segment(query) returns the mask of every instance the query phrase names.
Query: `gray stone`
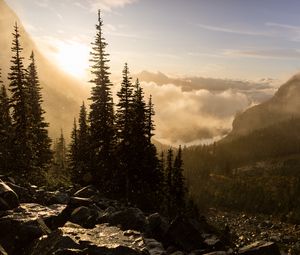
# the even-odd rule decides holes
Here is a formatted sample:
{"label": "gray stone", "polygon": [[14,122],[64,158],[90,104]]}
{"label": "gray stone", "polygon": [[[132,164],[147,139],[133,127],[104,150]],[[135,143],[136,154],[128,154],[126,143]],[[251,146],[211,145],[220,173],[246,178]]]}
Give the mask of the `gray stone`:
{"label": "gray stone", "polygon": [[18,196],[7,184],[0,180],[0,210],[8,210],[13,209],[19,206],[19,200]]}
{"label": "gray stone", "polygon": [[239,254],[248,255],[280,255],[280,252],[278,246],[274,243],[272,242],[258,241],[251,244],[241,248],[239,251]]}
{"label": "gray stone", "polygon": [[112,227],[105,224],[97,225],[92,229],[85,229],[78,225],[67,222],[65,226],[53,232],[48,236],[40,238],[32,248],[31,255],[42,255],[63,254],[71,254],[108,255],[120,255],[124,254],[129,255],[136,255],[149,254],[146,249],[145,243],[140,235],[133,237],[124,235],[123,231],[116,227]]}

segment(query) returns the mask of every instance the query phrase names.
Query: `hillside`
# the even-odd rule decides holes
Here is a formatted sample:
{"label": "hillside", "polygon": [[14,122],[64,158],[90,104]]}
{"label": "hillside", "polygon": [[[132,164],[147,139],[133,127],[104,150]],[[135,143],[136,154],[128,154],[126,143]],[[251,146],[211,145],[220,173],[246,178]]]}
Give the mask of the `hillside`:
{"label": "hillside", "polygon": [[251,133],[252,131],[267,127],[279,122],[295,117],[300,117],[300,110],[300,76],[298,73],[280,87],[272,98],[265,102],[255,106],[248,109],[244,112],[238,115],[233,122],[233,128],[227,139],[229,138],[233,138],[237,136],[244,135]]}
{"label": "hillside", "polygon": [[6,77],[9,70],[11,55],[10,47],[11,47],[13,27],[16,21],[20,27],[21,39],[21,44],[24,49],[23,54],[26,66],[32,49],[35,53],[40,80],[42,87],[42,91],[44,102],[44,107],[46,111],[46,120],[51,124],[49,129],[51,137],[58,137],[61,128],[68,133],[71,129],[74,117],[78,115],[79,110],[79,106],[84,99],[85,101],[90,90],[84,87],[80,82],[67,75],[62,72],[46,59],[41,52],[40,53],[35,44],[23,27],[21,22],[14,12],[7,5],[4,0],[0,0],[0,62],[0,66],[4,80],[6,80]]}

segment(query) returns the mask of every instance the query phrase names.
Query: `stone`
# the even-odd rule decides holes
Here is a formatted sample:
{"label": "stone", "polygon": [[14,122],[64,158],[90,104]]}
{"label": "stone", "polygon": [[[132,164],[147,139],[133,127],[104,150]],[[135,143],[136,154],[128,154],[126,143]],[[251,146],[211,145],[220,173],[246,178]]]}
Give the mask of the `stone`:
{"label": "stone", "polygon": [[67,193],[59,191],[54,191],[56,192],[47,192],[48,194],[48,203],[46,204],[68,204],[70,200],[70,196]]}
{"label": "stone", "polygon": [[99,194],[99,192],[93,185],[89,185],[81,189],[74,193],[74,197],[89,198],[98,194]]}
{"label": "stone", "polygon": [[148,225],[148,231],[149,231],[148,235],[149,235],[157,240],[162,241],[163,241],[163,239],[166,234],[169,227],[169,222],[158,213],[153,213],[155,214],[152,214],[147,217]]}
{"label": "stone", "polygon": [[240,249],[239,250],[239,254],[246,255],[280,255],[280,252],[278,247],[275,243],[271,242],[261,241],[257,241]]}
{"label": "stone", "polygon": [[108,214],[101,218],[102,223],[103,221],[108,223],[113,226],[120,226],[122,230],[128,230],[128,229],[141,231],[144,232],[147,226],[147,221],[145,216],[141,210],[137,208],[131,207],[127,208],[124,208],[126,209],[119,211],[111,213],[113,214]]}
{"label": "stone", "polygon": [[204,240],[202,236],[203,232],[199,232],[198,228],[193,225],[187,218],[183,217],[177,217],[171,224],[166,234],[166,238],[167,242],[171,245],[175,245],[177,247],[181,250],[187,251],[190,252],[194,250],[204,249],[207,248],[207,244],[203,242],[205,241]]}
{"label": "stone", "polygon": [[89,207],[82,206],[77,208],[72,212],[70,222],[78,224],[86,228],[90,228],[94,227],[98,218],[98,212],[95,210],[89,208]]}
{"label": "stone", "polygon": [[33,246],[30,255],[74,254],[105,255],[120,255],[124,254],[129,255],[145,255],[149,254],[146,249],[146,246],[141,235],[133,237],[124,235],[124,232],[117,227],[108,226],[107,224],[96,225],[94,229],[85,229],[78,225],[68,222],[62,227],[48,235],[40,238]]}
{"label": "stone", "polygon": [[165,255],[166,253],[166,252],[162,244],[163,243],[161,243],[154,239],[148,238],[144,238],[144,241],[146,245],[146,248],[150,255]]}
{"label": "stone", "polygon": [[13,209],[19,206],[19,200],[18,196],[7,184],[0,180],[0,210],[8,210]]}
{"label": "stone", "polygon": [[10,254],[14,254],[13,251],[20,251],[35,239],[45,234],[49,234],[51,231],[51,222],[52,224],[57,216],[58,218],[65,208],[65,205],[53,205],[48,207],[37,204],[31,203],[26,204],[22,204],[17,208],[13,210],[6,211],[6,215],[2,216],[0,219],[0,242],[3,246],[6,251]]}

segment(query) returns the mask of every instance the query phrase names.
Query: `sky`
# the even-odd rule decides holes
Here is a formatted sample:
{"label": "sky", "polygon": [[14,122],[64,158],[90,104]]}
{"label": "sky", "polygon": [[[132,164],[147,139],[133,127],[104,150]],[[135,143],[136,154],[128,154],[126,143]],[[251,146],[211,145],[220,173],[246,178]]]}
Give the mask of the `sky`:
{"label": "sky", "polygon": [[156,111],[155,120],[156,127],[155,138],[163,143],[175,145],[182,144],[188,145],[209,142],[219,139],[230,131],[235,116],[246,109],[270,98],[279,86],[300,70],[300,1],[296,0],[164,0],[5,0],[20,18],[27,31],[45,56],[60,68],[86,85],[90,77],[89,60],[90,44],[94,39],[98,11],[100,7],[104,24],[104,36],[108,44],[107,51],[110,55],[111,78],[115,84],[113,88],[115,95],[120,85],[119,79],[125,62],[128,62],[131,74],[139,74],[146,96],[152,95]]}
{"label": "sky", "polygon": [[102,9],[104,23],[104,34],[109,45],[108,50],[111,56],[111,63],[112,73],[121,72],[124,62],[128,62],[133,72],[139,72],[143,70],[164,72],[174,76],[197,76],[238,79],[257,80],[263,78],[270,78],[283,80],[300,69],[300,20],[299,16],[300,2],[296,0],[283,1],[279,0],[253,0],[249,1],[237,0],[29,0],[6,0],[22,20],[27,30],[34,38],[38,45],[50,59],[54,60],[66,71],[79,78],[86,79],[89,55],[90,43],[95,33],[94,25],[97,20],[96,12],[98,8]]}

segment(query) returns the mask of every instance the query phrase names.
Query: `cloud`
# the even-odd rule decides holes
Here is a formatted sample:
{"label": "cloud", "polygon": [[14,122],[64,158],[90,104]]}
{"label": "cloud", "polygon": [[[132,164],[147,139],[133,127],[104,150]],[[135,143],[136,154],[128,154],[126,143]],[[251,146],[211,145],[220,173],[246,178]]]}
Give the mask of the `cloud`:
{"label": "cloud", "polygon": [[237,34],[241,35],[256,36],[271,36],[271,34],[267,32],[252,31],[244,29],[239,29],[224,27],[207,25],[203,24],[197,24],[198,27],[206,30],[219,32],[226,33]]}
{"label": "cloud", "polygon": [[237,113],[243,111],[253,105],[264,101],[270,98],[274,93],[276,89],[273,85],[273,80],[265,79],[258,82],[240,81],[197,77],[171,78],[162,73],[153,73],[145,71],[137,75],[140,79],[147,95],[152,94],[156,111],[155,121],[156,125],[156,134],[155,138],[164,143],[176,145],[181,144],[194,144],[221,137],[230,131],[233,119]]}
{"label": "cloud", "polygon": [[[107,11],[111,11],[114,8],[120,8],[133,3],[138,2],[138,0],[89,0],[81,1],[83,0],[79,1],[76,1],[74,4],[79,7],[84,9],[88,9],[93,12],[97,12],[98,10],[99,9]],[[87,8],[86,6],[88,5],[89,7]]]}
{"label": "cloud", "polygon": [[300,26],[296,26],[287,24],[277,23],[272,22],[269,22],[265,23],[266,26],[278,28],[292,30],[299,30],[300,32]]}
{"label": "cloud", "polygon": [[147,95],[152,94],[156,110],[157,109],[155,118],[156,128],[156,139],[173,144],[181,144],[194,143],[199,140],[210,139],[217,136],[222,136],[230,130],[233,118],[236,113],[247,108],[250,104],[248,97],[241,93],[230,90],[216,93],[203,89],[192,91],[182,91],[181,88],[173,84],[169,84],[159,85],[154,82],[141,82]]}
{"label": "cloud", "polygon": [[267,49],[247,50],[228,50],[224,51],[224,55],[240,56],[245,57],[259,58],[270,59],[299,59],[300,57],[300,51],[297,49],[291,49],[277,48],[275,49]]}

